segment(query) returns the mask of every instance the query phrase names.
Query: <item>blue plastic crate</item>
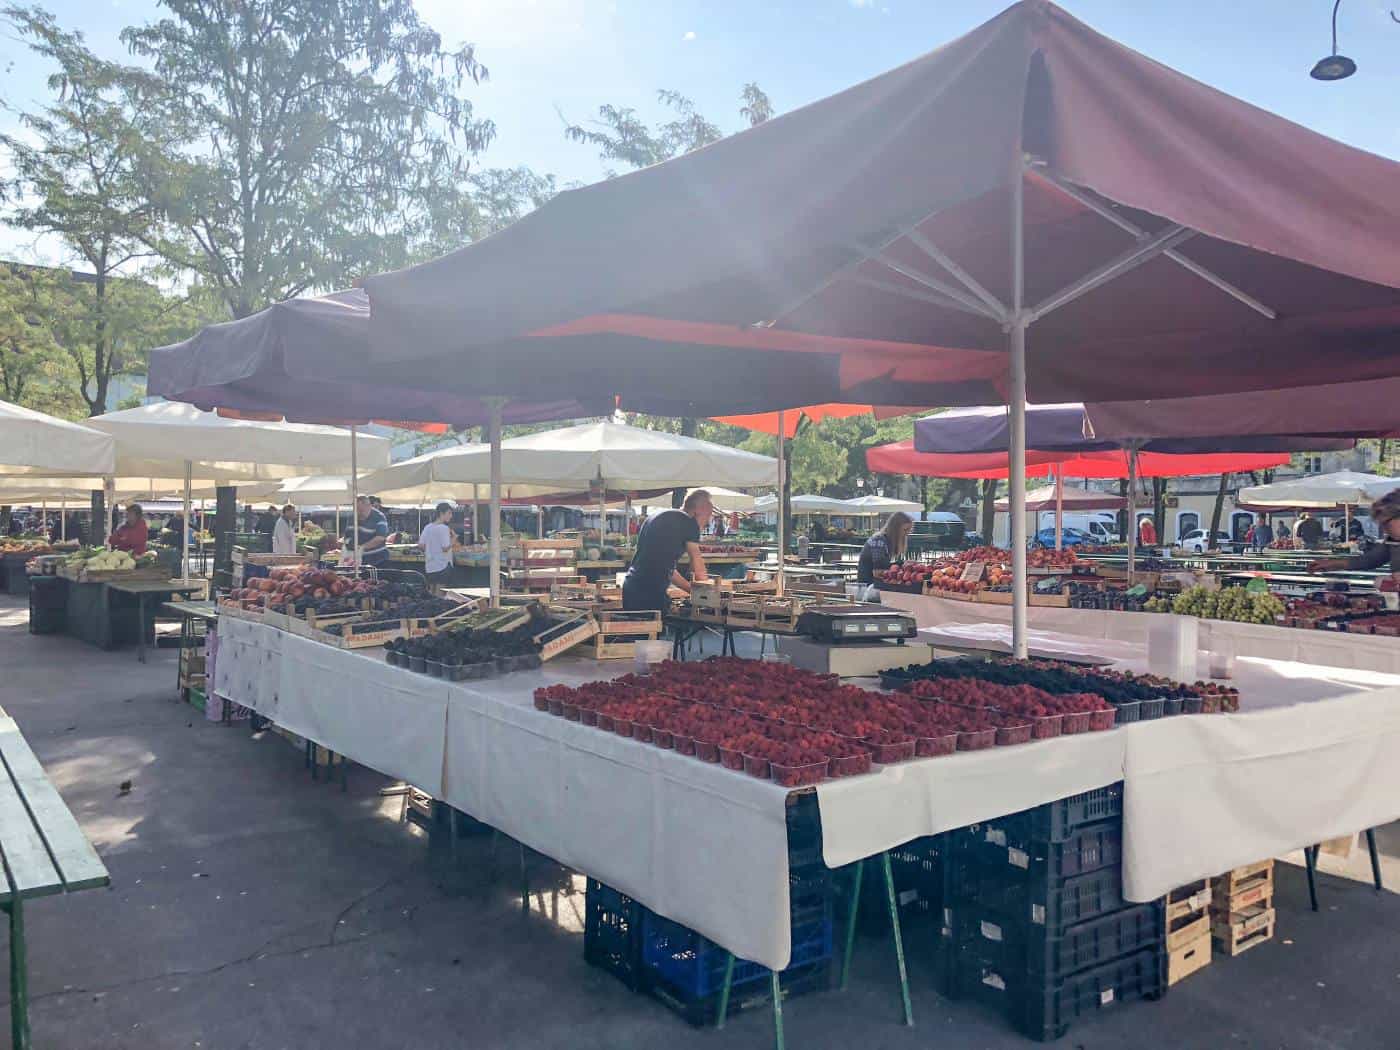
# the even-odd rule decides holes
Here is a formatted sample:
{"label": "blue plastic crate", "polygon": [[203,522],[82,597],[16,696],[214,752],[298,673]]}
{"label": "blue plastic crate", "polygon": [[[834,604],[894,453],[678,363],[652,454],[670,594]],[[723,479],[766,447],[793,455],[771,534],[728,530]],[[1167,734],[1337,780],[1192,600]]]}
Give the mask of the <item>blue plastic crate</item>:
{"label": "blue plastic crate", "polygon": [[[674,994],[693,999],[702,999],[718,992],[722,987],[727,954],[723,948],[687,927],[647,911],[643,916],[642,961],[650,977],[664,982]],[[792,949],[789,970],[799,969],[829,959],[832,953],[833,935],[832,923],[828,914],[817,921],[794,927],[792,931]],[[735,989],[768,977],[770,971],[759,963],[735,959],[731,984]]]}

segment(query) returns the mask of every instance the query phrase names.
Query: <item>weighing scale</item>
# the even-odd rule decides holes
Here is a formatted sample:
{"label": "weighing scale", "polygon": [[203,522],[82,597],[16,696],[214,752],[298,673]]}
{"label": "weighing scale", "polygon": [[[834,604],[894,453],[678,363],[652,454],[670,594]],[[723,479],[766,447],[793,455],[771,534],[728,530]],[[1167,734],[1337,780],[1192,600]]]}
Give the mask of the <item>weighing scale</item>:
{"label": "weighing scale", "polygon": [[837,644],[891,639],[900,641],[917,636],[917,626],[913,617],[902,610],[870,604],[821,604],[809,608],[800,614],[797,627],[798,633],[827,644]]}

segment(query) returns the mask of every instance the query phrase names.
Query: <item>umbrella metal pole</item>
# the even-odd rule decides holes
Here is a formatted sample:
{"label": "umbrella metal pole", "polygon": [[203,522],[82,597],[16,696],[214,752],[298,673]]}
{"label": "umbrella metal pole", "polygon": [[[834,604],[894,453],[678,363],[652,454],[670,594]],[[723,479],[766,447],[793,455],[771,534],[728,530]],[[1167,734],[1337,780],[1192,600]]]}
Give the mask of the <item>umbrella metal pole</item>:
{"label": "umbrella metal pole", "polygon": [[1056,502],[1055,519],[1056,550],[1060,552],[1063,548],[1063,471],[1057,466],[1055,470],[1055,498]]}
{"label": "umbrella metal pole", "polygon": [[1024,311],[1023,171],[1018,168],[1012,187],[1011,245],[1012,253],[1012,299],[1009,323],[1010,372],[1009,407],[1009,520],[1011,529],[1012,565],[1012,657],[1018,660],[1028,657],[1028,597],[1025,466],[1026,357],[1025,340],[1029,317]]}
{"label": "umbrella metal pole", "polygon": [[479,531],[480,509],[479,493],[477,484],[473,482],[472,513],[472,526],[471,535],[473,544],[480,543]]}
{"label": "umbrella metal pole", "polygon": [[502,414],[505,398],[489,398],[488,403],[489,408],[490,476],[489,511],[490,516],[489,535],[489,567],[490,603],[492,607],[499,607],[501,595],[500,571],[501,567],[501,499],[502,471]]}
{"label": "umbrella metal pole", "polygon": [[778,439],[777,469],[778,479],[777,527],[776,529],[777,551],[776,595],[781,598],[785,593],[785,570],[786,522],[784,493],[786,485],[785,436],[785,411],[779,410],[777,423]]}
{"label": "umbrella metal pole", "polygon": [[183,518],[181,536],[181,558],[182,582],[188,584],[190,578],[189,571],[190,552],[189,547],[189,535],[191,512],[192,461],[187,459],[184,464]]}
{"label": "umbrella metal pole", "polygon": [[1127,532],[1128,571],[1127,581],[1130,588],[1133,584],[1137,533],[1138,525],[1135,512],[1136,502],[1135,488],[1137,481],[1138,447],[1136,443],[1130,443],[1128,451],[1128,502],[1127,507],[1128,527]]}
{"label": "umbrella metal pole", "polygon": [[357,428],[354,424],[350,426],[351,480],[351,509],[353,537],[352,555],[355,568],[355,574],[358,578],[360,572],[360,555],[358,507],[357,437]]}
{"label": "umbrella metal pole", "polygon": [[544,516],[544,505],[537,505],[537,538],[541,539],[545,538]]}
{"label": "umbrella metal pole", "polygon": [[[104,478],[104,516],[107,520],[101,524],[105,529],[105,534],[103,538],[103,545],[110,549],[110,536],[113,529],[112,521],[115,509],[114,505],[115,499],[115,481],[114,477],[109,476]],[[98,545],[94,542],[93,546]]]}
{"label": "umbrella metal pole", "polygon": [[1350,545],[1351,503],[1344,504],[1344,532],[1342,540],[1343,545]]}

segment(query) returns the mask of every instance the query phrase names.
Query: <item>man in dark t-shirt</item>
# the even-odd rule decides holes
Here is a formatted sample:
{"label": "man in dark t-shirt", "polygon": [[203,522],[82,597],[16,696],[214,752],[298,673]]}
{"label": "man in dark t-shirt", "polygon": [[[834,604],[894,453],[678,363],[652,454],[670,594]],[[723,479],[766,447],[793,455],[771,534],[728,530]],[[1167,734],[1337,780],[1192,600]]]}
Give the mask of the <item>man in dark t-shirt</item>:
{"label": "man in dark t-shirt", "polygon": [[684,590],[689,591],[689,583],[675,569],[681,554],[689,553],[692,579],[702,580],[708,577],[699,546],[700,537],[712,514],[711,498],[705,490],[697,489],[689,493],[681,510],[667,510],[650,517],[639,533],[636,552],[623,584],[623,607],[627,610],[655,610],[665,612],[670,604],[666,589],[673,583]]}

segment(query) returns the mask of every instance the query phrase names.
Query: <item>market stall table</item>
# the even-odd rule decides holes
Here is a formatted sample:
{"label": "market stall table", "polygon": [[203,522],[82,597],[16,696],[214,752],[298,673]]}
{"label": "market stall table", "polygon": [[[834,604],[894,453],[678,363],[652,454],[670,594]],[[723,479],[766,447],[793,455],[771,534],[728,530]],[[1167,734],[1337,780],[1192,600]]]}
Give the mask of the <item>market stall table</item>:
{"label": "market stall table", "polygon": [[[1341,667],[1400,674],[1400,638],[1209,619],[1201,621],[1201,648],[1208,649],[1215,644],[1228,647],[1236,655],[1282,660],[1323,667]],[[1148,628],[1164,614],[1155,613],[1033,606],[1029,611],[1030,627],[1094,639],[1120,640],[1145,645]],[[912,613],[920,629],[974,620],[994,625],[1010,623],[1010,606],[966,601],[935,596],[882,591],[880,596],[882,603]]]}
{"label": "market stall table", "polygon": [[[374,652],[340,650],[263,624],[222,617],[215,691],[342,755],[409,782],[570,867],[588,873],[745,958],[779,970],[789,961],[785,788],[534,710],[532,692],[542,684],[577,684],[607,676],[606,665],[564,656],[537,670],[474,683],[452,683],[391,667]],[[1236,682],[1244,692],[1240,714],[1173,717],[1098,733],[876,767],[872,774],[818,784],[825,863],[836,868],[918,838],[1122,781],[1126,782],[1124,881],[1129,900],[1151,900],[1186,881],[1393,819],[1400,811],[1400,769],[1390,758],[1400,741],[1400,675],[1268,660],[1240,659]]]}
{"label": "market stall table", "polygon": [[187,595],[203,591],[207,585],[204,581],[153,580],[145,579],[84,582],[66,579],[65,630],[70,636],[106,650],[122,644],[137,643],[139,661],[146,662],[146,640],[154,625],[154,615],[147,612],[152,606],[152,598],[167,602],[175,594]]}
{"label": "market stall table", "polygon": [[0,555],[0,592],[15,595],[26,595],[29,590],[29,580],[25,569],[26,563],[34,557],[34,553],[19,552]]}

